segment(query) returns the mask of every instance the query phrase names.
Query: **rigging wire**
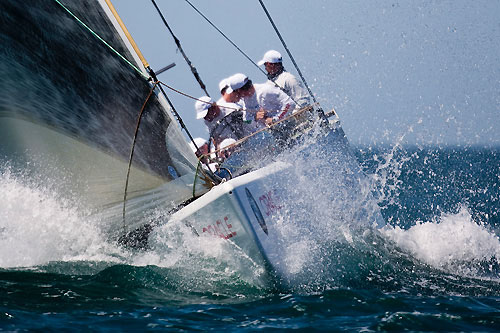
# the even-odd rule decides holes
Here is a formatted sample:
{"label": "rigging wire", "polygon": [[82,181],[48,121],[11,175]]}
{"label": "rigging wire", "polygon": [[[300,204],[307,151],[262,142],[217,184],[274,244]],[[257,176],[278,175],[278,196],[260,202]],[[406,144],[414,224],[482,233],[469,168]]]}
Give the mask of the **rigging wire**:
{"label": "rigging wire", "polygon": [[[130,173],[137,136],[144,110],[157,85],[164,96],[181,128],[184,129],[189,138],[197,150],[198,148],[192,136],[166,93],[162,87],[163,84],[168,88],[185,96],[195,99],[197,99],[179,91],[159,81],[153,70],[141,55],[141,60],[150,77],[146,77],[142,71],[140,70],[102,38],[75,15],[58,0],[53,0],[57,3],[75,19],[79,23],[113,52],[116,54],[137,72],[145,79],[152,79],[153,84],[147,97],[141,108],[138,117],[132,145],[129,160],[124,193],[123,208],[123,226],[125,234],[127,230],[125,218],[127,193]],[[164,23],[172,35],[176,44],[190,67],[201,88],[209,95],[196,69],[185,54],[180,44],[180,42],[173,33],[154,0],[152,1]],[[197,12],[253,64],[265,75],[267,76],[265,72],[235,44],[188,0],[184,0]],[[303,81],[317,106],[318,104],[314,96],[308,86],[292,56],[263,4],[261,0],[259,0],[272,24],[276,31]],[[115,9],[113,14],[124,30],[126,30]],[[134,49],[138,50],[132,39],[131,41]],[[240,139],[237,143],[248,139],[248,137]],[[258,131],[249,136],[253,136],[261,131]],[[127,34],[127,38],[131,39],[130,34]],[[282,122],[280,120],[273,125]],[[106,0],[109,6],[110,1]],[[280,89],[279,85],[275,83]],[[288,117],[282,120],[290,118]]]}
{"label": "rigging wire", "polygon": [[265,71],[258,65],[240,48],[228,37],[209,19],[199,10],[188,0],[185,0],[189,5],[217,31],[234,47],[253,65],[272,82],[274,83],[274,85],[286,94],[298,105],[298,102],[290,95],[285,91],[284,87],[282,87],[275,82],[275,78],[270,79]]}
{"label": "rigging wire", "polygon": [[[285,42],[278,29],[264,4],[262,0],[258,0],[262,7],[265,13],[274,29],[280,40],[291,60],[297,71],[301,79],[308,91],[310,95],[315,103],[318,103],[315,97],[307,83],[290,51]],[[321,108],[317,111],[324,117],[324,114]]]}
{"label": "rigging wire", "polygon": [[[199,101],[207,104],[211,104],[214,105],[235,111],[256,112],[258,112],[258,110],[249,110],[242,107],[232,107],[228,105],[226,105],[222,106],[215,103],[211,103],[195,97],[177,89],[161,81],[158,81],[159,84],[171,90],[176,93],[193,100],[195,101]],[[264,110],[267,111],[271,111],[269,110]],[[314,104],[318,105],[317,103]]]}
{"label": "rigging wire", "polygon": [[119,57],[131,67],[144,78],[147,79],[149,78],[136,66],[127,59],[115,49],[101,37],[87,25],[79,18],[65,6],[58,0],[53,0],[58,4],[70,15],[80,24],[86,29],[100,41],[114,53]]}
{"label": "rigging wire", "polygon": [[[155,82],[155,86],[157,85],[164,96],[172,111],[172,112],[176,118],[176,119],[180,126],[186,133],[196,149],[197,150],[201,147],[198,147],[195,141],[184,122],[166,93],[163,88],[161,82],[158,80],[156,75],[153,69],[149,68],[149,72],[154,82]],[[207,165],[208,168],[208,162],[206,165]]]}
{"label": "rigging wire", "polygon": [[127,227],[125,218],[126,208],[126,204],[128,189],[129,180],[131,168],[138,132],[140,125],[143,113],[145,109],[148,102],[153,94],[154,90],[159,82],[155,82],[151,88],[148,95],[141,108],[138,115],[137,120],[136,126],[133,138],[133,142],[131,148],[128,165],[125,184],[124,193],[123,206],[122,211],[122,215],[124,234],[128,233],[127,232]]}
{"label": "rigging wire", "polygon": [[[149,80],[151,79],[156,87],[158,81],[157,76],[153,69],[149,65],[138,48],[123,22],[112,4],[110,0],[105,0],[113,15],[118,22],[120,26],[124,32],[127,38],[140,58],[146,70],[150,76],[150,78],[145,78]],[[168,96],[160,85],[159,87],[171,109],[171,110],[180,126],[184,130],[197,150],[198,148],[194,140],[182,119],[176,110],[173,104],[170,100]],[[118,53],[118,55],[126,60],[125,58]],[[78,18],[72,14],[77,20]],[[156,5],[153,0],[152,0],[155,5],[156,8]],[[54,1],[59,2],[58,0]]]}
{"label": "rigging wire", "polygon": [[265,75],[267,76],[267,75],[263,69],[259,66],[242,50],[214,24],[200,11],[188,0],[184,0],[201,16],[215,29],[233,46],[246,58],[261,72]]}
{"label": "rigging wire", "polygon": [[190,68],[195,78],[206,95],[210,97],[205,85],[202,80],[197,70],[187,56],[182,47],[180,41],[175,35],[170,27],[167,22],[159,7],[157,5],[155,1],[156,0],[151,0],[160,17],[172,36],[176,45]]}

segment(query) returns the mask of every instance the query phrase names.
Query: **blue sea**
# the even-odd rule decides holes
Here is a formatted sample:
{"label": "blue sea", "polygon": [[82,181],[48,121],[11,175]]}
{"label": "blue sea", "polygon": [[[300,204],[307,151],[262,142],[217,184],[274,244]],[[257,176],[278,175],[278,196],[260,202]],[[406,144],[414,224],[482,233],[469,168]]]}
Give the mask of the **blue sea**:
{"label": "blue sea", "polygon": [[[381,230],[350,230],[348,240],[330,246],[322,263],[322,279],[309,278],[310,283],[285,289],[276,285],[263,285],[257,282],[261,268],[253,266],[243,254],[230,247],[225,240],[208,241],[184,235],[165,239],[164,246],[148,251],[133,251],[122,248],[102,236],[91,217],[81,216],[75,206],[61,200],[49,187],[38,187],[3,167],[0,179],[0,330],[11,331],[248,331],[302,330],[309,331],[500,331],[500,148],[468,147],[356,147],[354,152],[371,181],[372,190],[388,226]],[[321,214],[321,203],[313,214]],[[301,265],[297,261],[295,269],[300,271]]]}

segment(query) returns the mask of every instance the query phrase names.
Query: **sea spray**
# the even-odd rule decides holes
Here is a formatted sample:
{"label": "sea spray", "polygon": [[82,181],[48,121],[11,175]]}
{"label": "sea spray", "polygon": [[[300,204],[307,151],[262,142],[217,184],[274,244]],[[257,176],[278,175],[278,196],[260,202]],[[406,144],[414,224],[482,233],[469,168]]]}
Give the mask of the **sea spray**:
{"label": "sea spray", "polygon": [[[166,224],[156,229],[151,236],[150,248],[144,252],[122,248],[115,242],[107,238],[101,227],[107,221],[102,221],[96,216],[83,214],[75,205],[59,196],[49,184],[41,185],[26,177],[12,174],[8,168],[2,168],[0,181],[0,266],[4,269],[17,269],[77,276],[91,276],[94,283],[125,288],[119,298],[145,286],[156,291],[152,294],[146,293],[144,298],[155,299],[167,295],[182,300],[190,295],[201,302],[208,297],[225,299],[234,298],[261,297],[263,284],[260,280],[266,271],[254,263],[238,248],[232,243],[210,237],[199,237],[182,225]],[[117,292],[109,289],[110,297]],[[166,214],[159,209],[158,215]]]}
{"label": "sea spray", "polygon": [[413,148],[405,149],[397,143],[391,149],[379,150],[375,153],[368,147],[359,151],[363,165],[370,174],[383,213],[391,227],[384,228],[382,233],[388,242],[394,242],[402,251],[407,251],[416,259],[437,269],[463,276],[500,279],[500,243],[493,222],[498,214],[493,206],[484,204],[498,202],[498,191],[495,187],[494,168],[489,168],[491,162],[496,156],[494,151],[487,152],[477,148],[468,148],[458,151],[454,149],[433,149]]}
{"label": "sea spray", "polygon": [[329,138],[319,127],[311,131],[300,143],[278,157],[279,162],[289,164],[280,174],[279,183],[269,185],[270,189],[279,189],[270,194],[274,202],[267,210],[266,214],[272,215],[273,229],[272,240],[281,251],[279,255],[273,257],[282,285],[294,289],[308,291],[329,289],[344,285],[345,277],[352,275],[351,270],[355,261],[347,259],[344,266],[347,251],[358,253],[358,245],[362,243],[361,248],[365,248],[363,238],[364,233],[384,224],[377,201],[373,197],[373,190],[371,181],[361,170],[354,156],[341,138],[336,145],[329,145],[327,156],[321,148]]}
{"label": "sea spray", "polygon": [[[474,277],[494,277],[496,260],[495,239],[483,234],[482,238],[472,238],[472,244],[477,247],[461,256],[452,252],[454,259],[449,261],[445,250],[437,250],[443,257],[430,255],[432,247],[421,249],[405,245],[411,243],[414,232],[420,230],[415,219],[408,229],[389,229],[382,232],[383,237],[371,227],[370,216],[354,213],[366,203],[372,204],[368,195],[373,189],[371,181],[365,182],[357,200],[353,200],[353,193],[341,186],[338,177],[346,172],[344,156],[332,156],[326,163],[313,153],[306,158],[298,159],[290,153],[287,161],[296,165],[289,183],[284,184],[290,191],[290,202],[284,204],[282,216],[277,225],[282,242],[289,242],[283,257],[287,268],[298,283],[293,290],[303,293],[308,293],[347,287],[378,288],[385,290],[432,289],[423,282],[427,279],[445,279],[438,287],[444,289],[449,280],[420,264],[419,261],[439,270]],[[195,236],[189,227],[167,223],[154,231],[150,238],[150,250],[143,252],[128,251],[108,242],[100,233],[99,223],[78,211],[72,203],[62,199],[50,188],[50,184],[40,186],[4,171],[2,175],[2,237],[16,240],[10,243],[9,249],[22,250],[19,256],[2,257],[2,267],[43,266],[50,271],[56,270],[53,263],[59,262],[58,273],[74,273],[75,261],[104,261],[106,265],[98,267],[106,270],[103,275],[124,270],[129,271],[127,279],[136,279],[150,271],[154,271],[154,284],[160,288],[167,286],[181,293],[209,293],[206,295],[235,295],[241,287],[240,294],[259,294],[264,268],[257,265],[232,243],[221,239]],[[379,151],[379,160],[389,161],[387,169],[406,167],[395,153],[390,160]],[[340,174],[327,179],[322,176],[328,168],[335,168]],[[450,217],[446,215],[427,223],[438,225],[448,221]],[[470,234],[487,229],[483,227],[472,228],[475,224],[469,219]],[[461,249],[468,239],[464,238],[462,244],[457,240],[455,247]],[[6,223],[18,219],[23,227],[15,229],[16,223]],[[398,175],[398,171],[389,170],[387,178]],[[327,194],[332,194],[339,200],[332,203]],[[307,229],[305,222],[312,223],[314,230]],[[106,268],[118,264],[129,268]],[[398,188],[404,190],[405,183],[399,183]],[[435,216],[441,216],[439,211],[434,211]],[[483,269],[491,263],[492,269]],[[166,212],[159,212],[159,216],[164,216]],[[491,245],[482,248],[482,243]],[[390,281],[399,281],[395,286]],[[52,231],[44,235],[43,230]],[[449,224],[450,228],[460,226]]]}
{"label": "sea spray", "polygon": [[8,168],[3,168],[0,174],[0,254],[0,267],[18,267],[42,265],[52,261],[99,260],[116,261],[115,255],[119,252],[117,248],[109,244],[102,238],[96,221],[78,211],[72,203],[60,197],[50,189],[50,185],[43,186],[35,184],[20,175],[13,175]]}

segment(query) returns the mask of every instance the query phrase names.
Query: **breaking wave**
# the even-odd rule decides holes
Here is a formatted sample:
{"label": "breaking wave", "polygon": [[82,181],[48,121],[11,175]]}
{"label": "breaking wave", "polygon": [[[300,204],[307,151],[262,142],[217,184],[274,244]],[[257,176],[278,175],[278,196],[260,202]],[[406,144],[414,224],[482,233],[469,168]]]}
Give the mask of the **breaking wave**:
{"label": "breaking wave", "polygon": [[499,278],[500,270],[500,241],[498,236],[485,225],[474,221],[470,213],[466,207],[462,207],[459,212],[452,214],[448,213],[443,214],[428,222],[418,222],[413,226],[406,230],[399,227],[389,227],[383,230],[383,234],[389,239],[393,241],[402,249],[411,253],[414,257],[431,266],[452,273],[464,276],[477,277],[486,277]]}
{"label": "breaking wave", "polygon": [[[438,289],[445,293],[476,294],[488,294],[487,281],[498,281],[500,274],[500,241],[491,225],[480,222],[467,204],[445,213],[436,209],[425,220],[416,215],[405,221],[392,219],[390,205],[405,209],[398,195],[404,185],[401,181],[401,169],[407,169],[406,160],[379,153],[374,160],[379,172],[371,174],[365,190],[375,192],[375,199],[382,208],[389,225],[380,230],[371,227],[364,221],[344,221],[349,215],[330,205],[318,193],[328,190],[327,182],[315,183],[306,175],[297,174],[292,184],[303,200],[314,201],[304,206],[313,208],[284,216],[279,229],[284,240],[293,240],[282,255],[290,273],[300,282],[294,290],[307,293],[340,288],[374,288],[386,291],[432,292]],[[274,286],[266,283],[266,270],[247,257],[243,251],[229,241],[197,236],[187,227],[177,224],[165,224],[150,235],[150,250],[137,252],[125,249],[108,240],[100,229],[103,222],[98,217],[78,209],[78,204],[60,197],[49,184],[40,185],[26,177],[11,173],[8,167],[2,167],[0,176],[0,268],[5,269],[25,269],[64,274],[96,274],[99,278],[111,274],[113,280],[141,280],[140,284],[162,291],[168,290],[178,295],[188,293],[203,297],[243,298],[249,295],[260,295]],[[322,240],[300,225],[305,220],[311,221],[318,227],[314,230],[322,236]],[[310,172],[320,172],[310,160],[294,160]],[[337,190],[338,195],[349,197],[349,193]],[[349,208],[346,199],[341,208]]]}
{"label": "breaking wave", "polygon": [[73,261],[77,260],[116,261],[117,249],[107,244],[100,234],[96,221],[89,216],[84,216],[75,208],[75,204],[61,198],[47,186],[43,187],[29,182],[23,177],[13,175],[9,170],[4,168],[0,175],[0,251],[2,255],[0,259],[0,267],[29,267],[44,264],[50,261]]}

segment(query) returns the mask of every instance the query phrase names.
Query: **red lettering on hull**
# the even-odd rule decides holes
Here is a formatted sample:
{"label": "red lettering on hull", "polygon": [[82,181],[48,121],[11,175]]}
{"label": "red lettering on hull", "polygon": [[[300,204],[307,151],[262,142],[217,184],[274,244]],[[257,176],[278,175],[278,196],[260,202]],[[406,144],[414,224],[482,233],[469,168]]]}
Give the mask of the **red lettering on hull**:
{"label": "red lettering on hull", "polygon": [[236,232],[231,230],[232,228],[232,224],[228,222],[229,220],[227,216],[225,216],[222,223],[219,219],[214,223],[202,228],[202,233],[207,233],[213,236],[219,237],[221,238],[228,239],[237,235],[237,233]]}
{"label": "red lettering on hull", "polygon": [[279,199],[276,197],[278,197],[275,192],[276,191],[268,191],[268,192],[264,194],[259,197],[259,200],[262,206],[265,207],[266,211],[265,212],[267,216],[269,216],[278,211],[283,207],[279,204]]}

